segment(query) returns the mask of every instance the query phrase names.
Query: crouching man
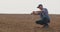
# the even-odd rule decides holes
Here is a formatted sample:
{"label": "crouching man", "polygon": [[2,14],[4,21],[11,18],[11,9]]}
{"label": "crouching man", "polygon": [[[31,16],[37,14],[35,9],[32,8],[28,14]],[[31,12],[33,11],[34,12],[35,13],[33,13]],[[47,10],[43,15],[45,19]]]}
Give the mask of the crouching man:
{"label": "crouching man", "polygon": [[41,10],[42,11],[34,11],[30,14],[33,15],[40,15],[41,19],[36,21],[36,25],[37,24],[43,25],[43,28],[48,28],[49,27],[50,19],[49,14],[48,16],[48,11],[45,7],[44,9],[42,4],[40,4],[40,6],[39,4],[37,8]]}

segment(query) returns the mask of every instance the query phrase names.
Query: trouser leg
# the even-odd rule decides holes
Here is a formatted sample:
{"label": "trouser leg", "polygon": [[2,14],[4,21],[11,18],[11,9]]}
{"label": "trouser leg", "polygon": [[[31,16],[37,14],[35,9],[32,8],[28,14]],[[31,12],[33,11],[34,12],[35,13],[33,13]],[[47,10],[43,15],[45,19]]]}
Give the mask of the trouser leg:
{"label": "trouser leg", "polygon": [[43,25],[43,21],[41,20],[37,20],[36,23],[37,24]]}

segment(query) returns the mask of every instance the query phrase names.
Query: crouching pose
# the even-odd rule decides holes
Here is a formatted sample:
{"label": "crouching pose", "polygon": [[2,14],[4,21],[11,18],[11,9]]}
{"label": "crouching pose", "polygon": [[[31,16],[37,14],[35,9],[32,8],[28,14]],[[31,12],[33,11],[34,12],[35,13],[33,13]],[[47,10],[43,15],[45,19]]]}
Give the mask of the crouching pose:
{"label": "crouching pose", "polygon": [[40,4],[40,6],[39,4],[37,8],[41,9],[39,10],[41,11],[34,11],[30,14],[35,15],[40,15],[41,19],[36,21],[36,25],[37,24],[43,25],[43,28],[48,28],[49,27],[50,19],[48,13],[48,11],[45,7],[44,9],[42,4]]}

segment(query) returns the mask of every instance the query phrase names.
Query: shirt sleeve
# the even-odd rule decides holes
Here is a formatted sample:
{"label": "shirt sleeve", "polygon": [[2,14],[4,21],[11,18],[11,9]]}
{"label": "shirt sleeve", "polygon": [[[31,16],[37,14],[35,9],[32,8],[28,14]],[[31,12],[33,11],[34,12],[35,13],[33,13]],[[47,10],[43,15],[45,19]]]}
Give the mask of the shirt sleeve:
{"label": "shirt sleeve", "polygon": [[45,13],[49,14],[48,13],[48,11],[45,7]]}

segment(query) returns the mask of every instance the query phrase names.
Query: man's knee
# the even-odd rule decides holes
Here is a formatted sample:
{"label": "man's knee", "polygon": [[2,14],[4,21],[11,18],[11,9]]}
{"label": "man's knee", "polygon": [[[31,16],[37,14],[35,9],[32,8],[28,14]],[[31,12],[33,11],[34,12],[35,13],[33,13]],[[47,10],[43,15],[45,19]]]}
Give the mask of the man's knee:
{"label": "man's knee", "polygon": [[37,22],[36,20],[36,24],[38,24],[43,25],[43,21],[42,20],[38,20]]}
{"label": "man's knee", "polygon": [[36,21],[36,24],[41,24],[39,22],[41,21]]}

